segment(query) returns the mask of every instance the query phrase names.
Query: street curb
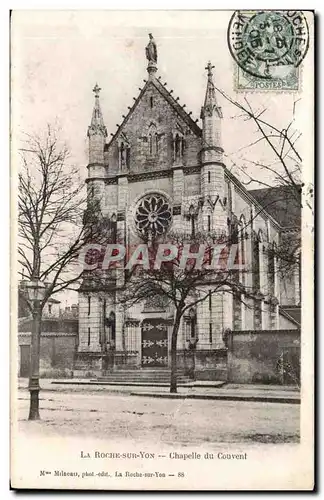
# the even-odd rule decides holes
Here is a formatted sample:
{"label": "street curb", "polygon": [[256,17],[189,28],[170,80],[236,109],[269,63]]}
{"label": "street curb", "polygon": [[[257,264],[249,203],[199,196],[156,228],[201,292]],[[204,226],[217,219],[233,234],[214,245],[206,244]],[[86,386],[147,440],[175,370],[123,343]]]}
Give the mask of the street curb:
{"label": "street curb", "polygon": [[[114,382],[98,381],[91,380],[87,381],[51,381],[51,384],[58,385],[79,385],[102,386],[116,386],[149,387],[169,387],[171,383],[154,383],[128,382],[130,383],[124,382]],[[183,383],[178,384],[178,387],[193,388],[199,387],[204,388],[213,388],[211,387],[219,388],[226,384],[226,382],[216,384],[214,386],[209,384],[203,385],[205,384],[199,384],[199,386],[191,383]]]}
{"label": "street curb", "polygon": [[158,398],[181,399],[189,399],[212,400],[237,401],[254,402],[276,403],[289,404],[300,404],[300,398],[289,398],[285,397],[265,396],[248,396],[222,395],[217,395],[187,394],[182,394],[178,393],[174,394],[168,393],[154,393],[132,392],[129,394],[134,396],[149,397]]}

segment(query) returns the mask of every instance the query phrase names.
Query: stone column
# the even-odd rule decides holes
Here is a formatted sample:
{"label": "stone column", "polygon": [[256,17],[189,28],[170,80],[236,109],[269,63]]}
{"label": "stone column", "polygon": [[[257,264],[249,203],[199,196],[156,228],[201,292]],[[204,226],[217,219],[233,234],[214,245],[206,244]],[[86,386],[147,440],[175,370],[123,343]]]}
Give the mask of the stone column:
{"label": "stone column", "polygon": [[183,230],[183,223],[181,209],[184,191],[184,176],[182,168],[175,168],[173,171],[173,227],[174,231],[179,231]]}
{"label": "stone column", "polygon": [[245,330],[246,328],[246,311],[245,298],[243,294],[241,297],[241,330]]}
{"label": "stone column", "polygon": [[267,295],[268,293],[267,284],[267,261],[265,251],[265,245],[262,241],[259,244],[259,263],[260,285],[260,290],[262,294]]}
{"label": "stone column", "polygon": [[85,352],[89,350],[88,343],[88,325],[89,321],[88,312],[88,294],[83,293],[79,291],[78,303],[79,301],[79,322],[78,333],[79,337],[78,342],[78,352]]}
{"label": "stone column", "polygon": [[123,342],[124,314],[124,310],[122,305],[118,304],[116,306],[116,333],[115,331],[116,339],[116,351],[124,351],[124,347]]}
{"label": "stone column", "polygon": [[250,226],[248,233],[248,237],[245,241],[245,256],[246,262],[245,267],[246,265],[245,278],[245,285],[248,292],[252,291],[253,280],[252,275],[253,250],[252,239],[253,236],[252,229]]}
{"label": "stone column", "polygon": [[233,326],[233,295],[224,291],[223,294],[223,328],[228,328],[232,330]]}
{"label": "stone column", "polygon": [[90,328],[90,345],[88,349],[91,352],[101,352],[100,337],[100,332],[102,324],[102,311],[101,309],[102,303],[98,294],[92,294],[91,297],[91,311],[89,317],[88,324],[88,328]]}
{"label": "stone column", "polygon": [[[125,245],[127,244],[126,225],[126,214],[128,199],[128,180],[126,176],[124,177],[118,177],[118,202],[117,225],[117,239],[121,244]],[[116,280],[117,286],[122,286],[124,283],[124,269],[116,269]]]}
{"label": "stone column", "polygon": [[212,348],[220,348],[224,346],[222,336],[222,331],[224,327],[224,295],[221,291],[212,295],[212,310],[210,315],[212,324],[213,332],[213,337]]}

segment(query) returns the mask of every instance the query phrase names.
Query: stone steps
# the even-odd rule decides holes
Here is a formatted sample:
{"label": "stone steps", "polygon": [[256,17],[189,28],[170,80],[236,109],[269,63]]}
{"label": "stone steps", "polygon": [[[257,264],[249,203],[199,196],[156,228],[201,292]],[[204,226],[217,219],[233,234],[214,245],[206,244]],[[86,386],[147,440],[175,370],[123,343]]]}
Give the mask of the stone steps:
{"label": "stone steps", "polygon": [[[113,372],[106,372],[104,375],[96,377],[95,381],[109,383],[109,382],[118,383],[122,383],[126,385],[129,383],[132,384],[136,383],[151,384],[157,383],[160,384],[166,384],[170,383],[170,377],[171,375],[170,370],[148,370],[117,370]],[[177,379],[178,383],[189,383],[191,379],[182,372],[178,372]]]}

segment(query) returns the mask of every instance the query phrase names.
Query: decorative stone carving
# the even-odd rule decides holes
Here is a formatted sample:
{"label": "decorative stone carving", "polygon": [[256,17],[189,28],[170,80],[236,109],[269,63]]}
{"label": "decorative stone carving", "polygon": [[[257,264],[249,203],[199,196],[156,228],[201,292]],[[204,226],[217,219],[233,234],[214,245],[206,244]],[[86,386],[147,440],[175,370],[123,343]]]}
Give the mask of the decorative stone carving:
{"label": "decorative stone carving", "polygon": [[184,155],[185,147],[185,142],[184,133],[180,127],[181,126],[177,126],[175,130],[172,132],[172,136],[173,158],[173,162],[176,163],[181,163],[183,159]]}
{"label": "decorative stone carving", "polygon": [[146,57],[150,64],[151,63],[157,63],[157,47],[156,43],[152,34],[150,32],[149,37],[149,42],[145,49]]}
{"label": "decorative stone carving", "polygon": [[150,296],[145,302],[144,306],[144,310],[145,312],[152,311],[165,311],[167,307],[168,303],[168,301],[167,297],[154,294],[154,295]]}
{"label": "decorative stone carving", "polygon": [[160,194],[155,193],[153,194],[149,194],[143,197],[138,204],[135,213],[135,223],[137,231],[144,237],[155,237],[161,235],[167,231],[171,224],[172,220],[171,206],[167,200]]}
{"label": "decorative stone carving", "polygon": [[129,169],[130,165],[130,145],[125,135],[123,134],[122,134],[118,141],[119,163],[119,167],[121,171],[124,171]]}
{"label": "decorative stone carving", "polygon": [[183,216],[188,217],[192,214],[193,210],[197,213],[196,214],[197,216],[199,211],[200,205],[200,197],[198,196],[190,196],[192,197],[188,197],[184,200],[182,205],[183,209]]}

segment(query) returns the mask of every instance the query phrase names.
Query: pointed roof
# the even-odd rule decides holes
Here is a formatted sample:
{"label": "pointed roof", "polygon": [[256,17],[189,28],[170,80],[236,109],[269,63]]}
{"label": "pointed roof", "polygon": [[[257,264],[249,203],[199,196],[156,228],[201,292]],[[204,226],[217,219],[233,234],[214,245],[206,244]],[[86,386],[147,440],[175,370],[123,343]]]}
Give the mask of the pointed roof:
{"label": "pointed roof", "polygon": [[212,69],[216,67],[212,65],[210,61],[209,61],[205,69],[207,70],[207,83],[204,104],[201,111],[201,118],[203,118],[206,110],[210,113],[215,110],[216,110],[220,118],[222,118],[222,114],[221,109],[218,105],[217,101],[215,88],[213,80],[213,74]]}
{"label": "pointed roof", "polygon": [[107,145],[108,149],[110,145],[118,135],[123,127],[127,122],[137,106],[141,100],[142,97],[148,88],[149,86],[153,85],[173,108],[179,116],[198,137],[201,137],[202,131],[198,124],[191,118],[190,114],[185,111],[184,106],[179,104],[178,100],[173,97],[171,92],[160,81],[160,77],[156,78],[155,74],[151,73],[149,78],[145,85],[138,96],[135,100],[133,106],[129,110],[128,114],[126,115],[121,124]]}
{"label": "pointed roof", "polygon": [[92,114],[91,123],[88,129],[88,137],[91,132],[92,135],[98,133],[99,133],[103,134],[106,138],[107,134],[107,130],[105,126],[101,109],[99,99],[99,94],[101,90],[101,89],[96,82],[95,88],[94,86],[93,91],[95,95],[95,101],[93,110]]}

